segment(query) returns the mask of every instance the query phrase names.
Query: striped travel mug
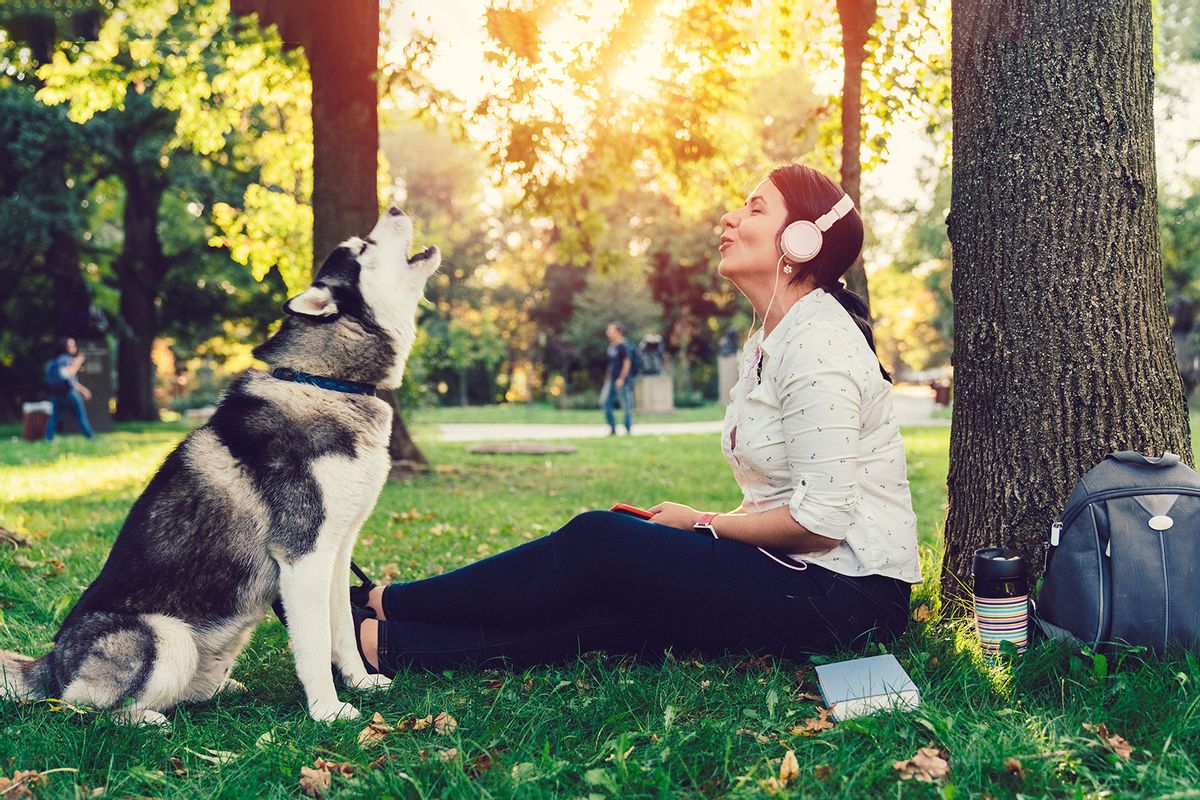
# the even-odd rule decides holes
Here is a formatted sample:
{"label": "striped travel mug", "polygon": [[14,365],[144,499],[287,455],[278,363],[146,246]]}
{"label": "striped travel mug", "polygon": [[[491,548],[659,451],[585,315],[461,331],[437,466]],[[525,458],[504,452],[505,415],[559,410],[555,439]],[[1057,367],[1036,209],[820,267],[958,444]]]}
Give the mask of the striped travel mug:
{"label": "striped travel mug", "polygon": [[1026,565],[1019,553],[1005,547],[980,549],[975,552],[973,563],[973,590],[975,615],[982,653],[986,659],[995,660],[999,655],[1002,641],[1010,641],[1019,653],[1023,651],[1028,641],[1028,594]]}

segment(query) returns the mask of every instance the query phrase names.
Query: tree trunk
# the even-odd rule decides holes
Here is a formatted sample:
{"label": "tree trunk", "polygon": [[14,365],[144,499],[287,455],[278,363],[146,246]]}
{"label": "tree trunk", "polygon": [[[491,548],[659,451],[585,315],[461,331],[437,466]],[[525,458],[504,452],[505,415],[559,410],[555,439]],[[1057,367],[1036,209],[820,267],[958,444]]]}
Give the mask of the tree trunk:
{"label": "tree trunk", "polygon": [[1023,553],[1036,577],[1042,567],[1042,543],[1079,476],[1113,450],[1172,451],[1192,462],[1187,412],[1170,340],[1158,238],[1153,128],[1153,37],[1151,0],[1101,0],[1083,4],[1038,0],[1018,4],[959,1],[953,4],[953,184],[948,229],[953,255],[955,401],[952,422],[943,598],[961,597],[968,591],[972,552],[980,546],[1007,545]]}
{"label": "tree trunk", "polygon": [[[69,336],[79,339],[90,338],[89,319],[90,295],[82,274],[78,230],[57,227],[52,233],[52,239],[45,255],[45,270],[53,284],[55,318],[54,329],[57,336]],[[52,179],[65,185],[66,181],[65,172],[61,163],[56,163],[48,171]]]}
{"label": "tree trunk", "polygon": [[316,2],[309,5],[308,33],[304,43],[312,79],[314,252],[314,271],[335,247],[351,235],[364,235],[372,229],[379,213],[377,185],[378,153],[378,93],[376,80],[379,31],[377,0],[357,0],[343,3]]}
{"label": "tree trunk", "polygon": [[[231,9],[240,16],[257,11],[262,25],[278,24],[283,40],[303,46],[309,62],[312,91],[313,150],[314,273],[332,250],[350,235],[364,235],[372,229],[379,212],[377,185],[378,149],[378,86],[379,0],[352,0],[337,3],[320,0],[232,0]],[[408,434],[393,398],[394,419],[391,442],[392,459],[428,463]]]}
{"label": "tree trunk", "polygon": [[143,169],[131,168],[120,175],[126,191],[122,251],[114,263],[120,291],[120,313],[123,323],[118,346],[117,371],[118,377],[116,419],[122,421],[159,419],[153,395],[153,368],[151,357],[153,341],[159,330],[156,303],[167,266],[158,232],[159,206],[165,186],[164,178],[143,166]]}
{"label": "tree trunk", "polygon": [[[841,112],[842,145],[841,150],[841,184],[844,191],[850,196],[861,213],[861,102],[862,72],[869,32],[877,17],[877,0],[837,0],[837,8],[842,30],[842,40],[844,59],[844,73]],[[846,286],[869,303],[868,287],[863,260],[860,256],[845,274]]]}
{"label": "tree trunk", "polygon": [[389,404],[393,411],[393,421],[389,447],[389,453],[393,464],[390,478],[402,479],[415,472],[421,471],[428,466],[428,460],[414,443],[408,431],[401,415],[395,392],[380,389],[379,396]]}

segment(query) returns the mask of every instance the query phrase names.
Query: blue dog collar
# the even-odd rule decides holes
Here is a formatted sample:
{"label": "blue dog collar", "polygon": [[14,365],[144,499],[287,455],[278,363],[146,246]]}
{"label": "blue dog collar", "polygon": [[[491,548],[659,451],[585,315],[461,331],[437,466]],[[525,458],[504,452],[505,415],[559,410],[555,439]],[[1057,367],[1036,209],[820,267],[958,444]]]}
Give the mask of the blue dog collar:
{"label": "blue dog collar", "polygon": [[312,385],[321,388],[345,393],[372,396],[376,394],[376,388],[373,384],[343,380],[325,376],[314,375],[284,367],[277,367],[270,374],[277,379]]}

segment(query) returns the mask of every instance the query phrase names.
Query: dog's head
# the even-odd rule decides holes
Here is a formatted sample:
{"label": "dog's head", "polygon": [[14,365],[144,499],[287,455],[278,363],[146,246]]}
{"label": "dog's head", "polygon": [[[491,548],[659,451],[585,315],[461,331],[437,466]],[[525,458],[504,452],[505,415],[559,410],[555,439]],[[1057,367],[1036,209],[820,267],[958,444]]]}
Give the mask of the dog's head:
{"label": "dog's head", "polygon": [[409,257],[413,234],[412,221],[397,208],[387,210],[367,237],[346,240],[326,259],[309,288],[283,305],[288,315],[277,333],[254,351],[256,356],[272,365],[395,389],[400,383],[404,366],[416,336],[416,310],[428,278],[440,265],[440,251],[431,246]]}

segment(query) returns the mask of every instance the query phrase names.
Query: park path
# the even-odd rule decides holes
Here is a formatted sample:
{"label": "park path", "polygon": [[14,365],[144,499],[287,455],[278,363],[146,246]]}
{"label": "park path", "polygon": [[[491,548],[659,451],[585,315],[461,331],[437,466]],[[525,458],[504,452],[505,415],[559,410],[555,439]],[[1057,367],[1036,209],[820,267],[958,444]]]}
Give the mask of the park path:
{"label": "park path", "polygon": [[[602,420],[601,412],[597,410],[596,424],[522,423],[464,423],[430,425],[441,441],[463,442],[602,438],[608,435],[608,429]],[[930,389],[919,386],[900,386],[893,389],[893,398],[899,423],[902,427],[913,426],[948,425],[950,420],[933,416],[935,406]],[[654,421],[640,422],[635,416],[634,425],[634,436],[647,436],[690,434],[719,434],[723,428],[720,420],[693,422],[665,422],[656,417]]]}

